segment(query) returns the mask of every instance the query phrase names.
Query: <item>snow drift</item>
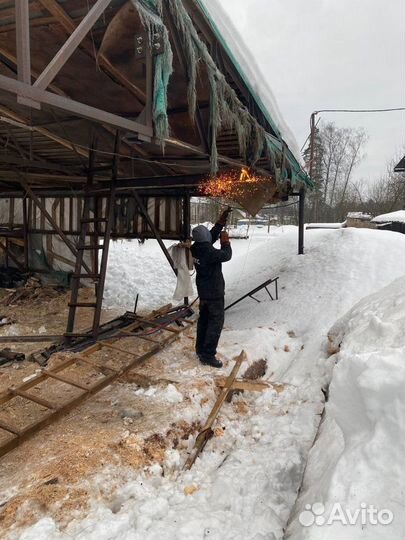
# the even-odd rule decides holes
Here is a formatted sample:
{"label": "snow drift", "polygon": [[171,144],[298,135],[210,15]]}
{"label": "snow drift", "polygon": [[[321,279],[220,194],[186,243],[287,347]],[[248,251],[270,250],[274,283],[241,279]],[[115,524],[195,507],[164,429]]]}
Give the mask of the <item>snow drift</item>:
{"label": "snow drift", "polygon": [[[295,517],[286,537],[292,540],[340,540],[348,538],[352,540],[403,540],[405,532],[405,515],[403,509],[405,476],[405,276],[373,295],[362,300],[346,315],[331,328],[330,337],[336,347],[340,346],[340,351],[336,356],[337,363],[330,388],[330,397],[318,440],[311,452],[303,486],[303,492],[298,502]],[[341,507],[340,518],[330,524],[305,528],[300,523],[299,515],[307,504],[311,505],[321,503],[322,517],[327,520],[332,516],[337,504]],[[360,509],[355,525],[346,524],[348,512],[354,517]]]}

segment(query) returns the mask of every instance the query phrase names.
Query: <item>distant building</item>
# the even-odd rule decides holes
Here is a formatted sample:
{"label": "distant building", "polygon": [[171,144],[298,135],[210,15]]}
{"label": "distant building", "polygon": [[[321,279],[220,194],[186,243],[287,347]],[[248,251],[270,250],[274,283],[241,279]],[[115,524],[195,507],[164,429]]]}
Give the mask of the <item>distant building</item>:
{"label": "distant building", "polygon": [[372,222],[379,229],[390,230],[395,232],[399,232],[405,235],[405,210],[396,211],[378,216],[373,219]]}
{"label": "distant building", "polygon": [[399,173],[405,172],[405,155],[400,161],[394,168],[394,172]]}
{"label": "distant building", "polygon": [[372,222],[372,215],[360,212],[350,212],[347,216],[346,223],[345,227],[364,228],[375,228],[375,226]]}

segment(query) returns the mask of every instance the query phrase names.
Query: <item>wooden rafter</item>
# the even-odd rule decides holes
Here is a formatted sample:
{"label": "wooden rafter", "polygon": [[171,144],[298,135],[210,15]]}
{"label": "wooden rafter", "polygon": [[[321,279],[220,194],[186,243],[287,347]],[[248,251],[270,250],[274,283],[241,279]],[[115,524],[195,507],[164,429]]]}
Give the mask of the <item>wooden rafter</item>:
{"label": "wooden rafter", "polygon": [[[146,104],[146,94],[135,85],[118,69],[114,66],[104,54],[100,54],[96,56],[98,64],[107,74],[124,87],[142,103]],[[56,0],[39,0],[40,2],[59,23],[68,35],[72,34],[76,29],[76,24],[64,9],[60,5]],[[87,40],[84,40],[80,46],[88,54],[93,58],[96,59],[94,48]]]}
{"label": "wooden rafter", "polygon": [[28,0],[20,0],[16,2],[15,6],[17,46],[17,55],[18,79],[24,83],[31,84],[31,64],[30,45],[29,22],[29,4]]}
{"label": "wooden rafter", "polygon": [[44,90],[46,89],[77,48],[81,42],[111,2],[111,0],[97,0],[97,1],[80,23],[70,35],[68,39],[51,61],[38,78],[35,83],[35,86]]}
{"label": "wooden rafter", "polygon": [[135,133],[141,138],[150,139],[153,135],[153,129],[137,122],[108,112],[65,97],[57,95],[4,76],[0,74],[0,88],[19,97],[23,97],[60,110],[75,114],[79,117],[85,118],[94,121],[98,123],[110,125],[116,128]]}
{"label": "wooden rafter", "polygon": [[41,134],[47,138],[68,149],[75,152],[83,157],[88,157],[88,151],[84,149],[77,147],[71,142],[49,131],[48,129],[41,127],[30,126],[28,122],[24,117],[5,107],[0,104],[0,115],[3,114],[7,117],[14,121],[18,124],[21,124],[21,128],[25,127],[30,130],[32,130]]}

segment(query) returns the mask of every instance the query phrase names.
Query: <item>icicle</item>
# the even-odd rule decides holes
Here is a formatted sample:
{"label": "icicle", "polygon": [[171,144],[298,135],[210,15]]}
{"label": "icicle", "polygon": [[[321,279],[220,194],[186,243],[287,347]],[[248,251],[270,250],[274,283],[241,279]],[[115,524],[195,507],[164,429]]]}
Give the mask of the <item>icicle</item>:
{"label": "icicle", "polygon": [[148,35],[150,46],[152,45],[154,33],[161,33],[163,37],[163,53],[154,57],[154,77],[153,100],[153,117],[156,137],[161,141],[162,148],[164,149],[165,139],[169,137],[170,133],[167,111],[167,96],[169,80],[173,71],[173,56],[168,33],[162,19],[162,13],[163,7],[162,0],[131,0],[138,12],[142,23]]}

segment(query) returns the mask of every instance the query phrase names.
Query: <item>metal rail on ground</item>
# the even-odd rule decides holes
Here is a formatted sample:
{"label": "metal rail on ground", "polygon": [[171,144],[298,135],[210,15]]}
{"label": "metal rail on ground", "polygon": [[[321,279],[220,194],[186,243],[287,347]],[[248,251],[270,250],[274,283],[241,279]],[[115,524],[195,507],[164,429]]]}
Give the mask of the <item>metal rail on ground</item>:
{"label": "metal rail on ground", "polygon": [[[254,289],[250,291],[234,302],[225,308],[225,311],[231,308],[239,303],[248,297],[253,298],[256,302],[260,303],[260,300],[252,296],[264,288],[266,290],[271,300],[278,300],[279,297],[278,292],[278,282],[279,276],[268,280],[260,285]],[[269,284],[270,285],[274,283],[275,285],[275,299],[268,289]]]}

